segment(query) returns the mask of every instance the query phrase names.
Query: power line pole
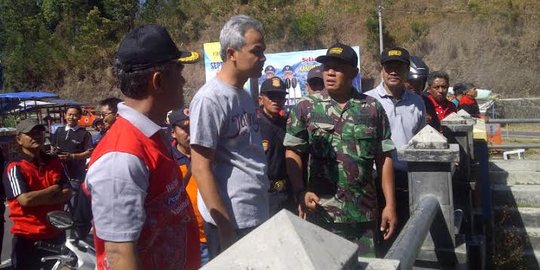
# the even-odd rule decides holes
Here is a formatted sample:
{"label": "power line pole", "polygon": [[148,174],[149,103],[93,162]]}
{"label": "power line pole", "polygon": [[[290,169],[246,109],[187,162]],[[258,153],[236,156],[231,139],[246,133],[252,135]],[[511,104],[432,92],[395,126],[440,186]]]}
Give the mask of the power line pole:
{"label": "power line pole", "polygon": [[382,11],[383,7],[382,4],[382,0],[380,0],[377,9],[378,13],[379,31],[379,39],[380,53],[382,53],[383,49],[383,34],[382,15]]}

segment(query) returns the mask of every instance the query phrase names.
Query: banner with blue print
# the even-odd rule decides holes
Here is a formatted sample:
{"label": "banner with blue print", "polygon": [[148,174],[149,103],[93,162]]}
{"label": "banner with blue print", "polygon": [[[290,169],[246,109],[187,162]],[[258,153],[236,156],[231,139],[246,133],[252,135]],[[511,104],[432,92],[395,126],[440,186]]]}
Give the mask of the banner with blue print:
{"label": "banner with blue print", "polygon": [[[321,49],[317,50],[311,50],[287,52],[275,53],[265,53],[266,60],[262,74],[258,79],[259,87],[265,79],[275,76],[280,77],[286,83],[289,94],[288,99],[297,99],[307,94],[306,84],[308,71],[321,64],[315,61],[318,56],[326,54],[327,49]],[[204,44],[204,55],[205,62],[206,80],[212,79],[220,68],[222,63],[219,55],[220,45],[218,42]],[[359,73],[353,81],[353,86],[360,92],[362,92],[361,85],[361,78]],[[354,46],[353,48],[360,57],[360,50],[359,46]],[[249,89],[249,83],[246,83],[246,89]],[[360,61],[357,66],[360,68]]]}

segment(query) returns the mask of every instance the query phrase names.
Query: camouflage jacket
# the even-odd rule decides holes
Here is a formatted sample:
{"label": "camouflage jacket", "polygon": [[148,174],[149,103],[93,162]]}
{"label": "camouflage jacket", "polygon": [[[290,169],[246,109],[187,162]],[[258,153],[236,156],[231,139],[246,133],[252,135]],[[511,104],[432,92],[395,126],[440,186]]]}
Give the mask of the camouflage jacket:
{"label": "camouflage jacket", "polygon": [[377,218],[377,191],[375,181],[373,177],[373,167],[375,156],[396,149],[391,139],[391,133],[388,120],[383,107],[376,99],[359,93],[353,89],[353,96],[348,102],[343,109],[331,98],[326,90],[301,99],[296,107],[292,109],[287,124],[287,131],[284,144],[287,148],[292,149],[304,155],[309,153],[307,189],[314,192],[322,198],[327,197],[329,201],[320,201],[324,208],[337,223],[350,223],[372,221]]}

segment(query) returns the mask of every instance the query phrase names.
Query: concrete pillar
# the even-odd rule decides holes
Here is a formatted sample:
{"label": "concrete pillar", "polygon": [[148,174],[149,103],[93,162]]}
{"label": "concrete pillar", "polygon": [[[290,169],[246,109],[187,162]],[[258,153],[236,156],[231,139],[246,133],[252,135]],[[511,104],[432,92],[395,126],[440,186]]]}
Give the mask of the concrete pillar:
{"label": "concrete pillar", "polygon": [[461,110],[457,113],[452,113],[440,122],[443,127],[443,132],[450,142],[454,142],[459,145],[460,153],[460,161],[454,176],[454,201],[456,209],[462,209],[464,214],[463,232],[467,234],[472,233],[474,226],[472,195],[472,191],[474,188],[474,182],[471,176],[471,168],[474,157],[473,127],[476,122],[466,111]]}
{"label": "concrete pillar", "polygon": [[454,212],[452,182],[452,175],[455,169],[455,165],[459,160],[459,146],[456,144],[449,144],[446,138],[431,126],[427,126],[416,134],[406,146],[398,150],[398,159],[408,161],[409,171],[409,201],[411,211],[415,209],[420,199],[427,195],[432,195],[436,197],[440,205],[442,215],[436,216],[431,227],[430,231],[423,244],[419,255],[417,261],[435,262],[440,264],[440,266],[456,264],[458,260],[454,248],[456,245],[454,223]]}

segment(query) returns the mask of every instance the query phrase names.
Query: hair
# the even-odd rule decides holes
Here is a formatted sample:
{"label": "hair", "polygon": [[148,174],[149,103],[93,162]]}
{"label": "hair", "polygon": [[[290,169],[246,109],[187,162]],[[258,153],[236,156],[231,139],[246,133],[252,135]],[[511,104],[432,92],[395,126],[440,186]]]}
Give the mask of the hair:
{"label": "hair", "polygon": [[471,89],[476,88],[476,86],[472,83],[464,83],[464,88],[465,86],[464,90],[464,93]]}
{"label": "hair", "polygon": [[82,110],[81,106],[77,105],[69,105],[67,106],[66,107],[65,112],[66,112],[70,109],[76,109],[81,116],[82,114]]}
{"label": "hair", "polygon": [[126,97],[139,100],[144,98],[148,96],[147,88],[149,79],[151,74],[156,71],[161,71],[165,69],[165,64],[158,66],[136,71],[128,72],[124,71],[121,66],[123,66],[119,60],[115,59],[115,72],[117,79],[117,85],[121,91]]}
{"label": "hair", "polygon": [[253,18],[246,15],[238,15],[232,17],[223,27],[220,33],[220,44],[221,46],[220,55],[224,63],[227,58],[226,52],[228,48],[232,48],[238,50],[245,45],[245,32],[249,30],[249,29],[253,29],[262,34],[263,34],[263,27],[261,22]]}
{"label": "hair", "polygon": [[446,72],[442,71],[433,71],[428,75],[427,82],[428,86],[430,86],[432,85],[434,80],[438,78],[445,79],[448,84],[449,84],[449,76]]}
{"label": "hair", "polygon": [[117,107],[118,103],[122,102],[122,100],[118,98],[114,97],[109,97],[111,98],[107,98],[99,102],[99,106],[101,107],[106,106],[114,113],[117,113],[118,109]]}

